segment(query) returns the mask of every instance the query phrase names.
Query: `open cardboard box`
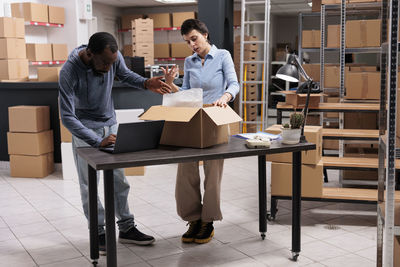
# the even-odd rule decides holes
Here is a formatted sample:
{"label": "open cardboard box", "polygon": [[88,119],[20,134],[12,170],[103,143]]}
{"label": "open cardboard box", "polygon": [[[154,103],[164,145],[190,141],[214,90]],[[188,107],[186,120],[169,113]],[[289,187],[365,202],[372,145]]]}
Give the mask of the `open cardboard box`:
{"label": "open cardboard box", "polygon": [[218,144],[227,143],[230,134],[230,129],[229,124],[243,120],[228,106],[225,108],[207,105],[202,108],[192,107],[182,107],[154,106],[150,107],[145,113],[140,116],[140,119],[147,120],[165,120],[163,132],[161,137],[160,144],[188,147],[203,148]]}

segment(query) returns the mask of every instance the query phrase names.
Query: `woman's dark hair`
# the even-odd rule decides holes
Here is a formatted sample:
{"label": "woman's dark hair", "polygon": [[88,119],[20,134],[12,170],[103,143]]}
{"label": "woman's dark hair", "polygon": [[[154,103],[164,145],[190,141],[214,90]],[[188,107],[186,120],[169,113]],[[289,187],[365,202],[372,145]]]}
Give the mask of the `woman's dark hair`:
{"label": "woman's dark hair", "polygon": [[97,32],[90,37],[89,42],[87,48],[88,49],[94,54],[101,54],[104,50],[104,49],[108,48],[110,49],[112,53],[114,53],[118,51],[118,47],[117,43],[115,39],[110,33],[104,32]]}
{"label": "woman's dark hair", "polygon": [[184,21],[181,26],[181,35],[185,35],[189,33],[193,30],[196,30],[202,34],[207,34],[207,40],[210,44],[211,43],[210,39],[210,35],[207,26],[202,21],[195,19],[188,19]]}

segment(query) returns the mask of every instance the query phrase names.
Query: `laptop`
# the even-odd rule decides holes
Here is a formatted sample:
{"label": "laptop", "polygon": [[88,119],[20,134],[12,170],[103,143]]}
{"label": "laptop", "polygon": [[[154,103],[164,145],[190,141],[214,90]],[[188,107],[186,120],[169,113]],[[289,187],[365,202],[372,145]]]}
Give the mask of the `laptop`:
{"label": "laptop", "polygon": [[115,154],[120,153],[139,151],[144,150],[157,148],[160,140],[164,124],[164,120],[159,120],[155,121],[148,121],[129,123],[123,123],[119,124],[117,134],[116,141],[113,145],[105,147],[100,147],[99,150],[106,152]]}

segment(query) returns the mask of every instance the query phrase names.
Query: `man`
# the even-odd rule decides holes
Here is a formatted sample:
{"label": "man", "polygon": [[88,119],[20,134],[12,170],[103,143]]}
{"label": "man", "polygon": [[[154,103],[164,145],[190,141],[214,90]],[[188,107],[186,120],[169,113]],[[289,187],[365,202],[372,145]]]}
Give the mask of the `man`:
{"label": "man", "polygon": [[[84,146],[105,147],[115,143],[117,127],[116,117],[111,93],[115,75],[123,82],[140,89],[147,89],[161,94],[170,93],[170,86],[161,81],[161,77],[147,79],[129,70],[126,66],[113,36],[105,32],[99,32],[92,35],[87,46],[83,45],[73,50],[60,72],[59,89],[59,95],[61,118],[63,123],[73,135],[72,142],[75,162],[78,173],[82,203],[85,216],[88,220],[88,164],[77,155],[76,148]],[[154,237],[142,233],[135,226],[133,214],[129,211],[128,202],[128,195],[130,186],[123,173],[123,169],[116,169],[114,173],[115,209],[119,231],[119,243],[133,243],[139,245],[148,245],[155,241]],[[104,209],[98,197],[99,250],[101,254],[105,254]]]}

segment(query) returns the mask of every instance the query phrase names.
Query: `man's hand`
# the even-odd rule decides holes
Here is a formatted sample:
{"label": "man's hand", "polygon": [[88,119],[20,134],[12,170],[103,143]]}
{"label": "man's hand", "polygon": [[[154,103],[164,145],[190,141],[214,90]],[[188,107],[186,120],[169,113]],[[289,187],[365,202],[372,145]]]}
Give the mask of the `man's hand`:
{"label": "man's hand", "polygon": [[146,81],[144,85],[146,89],[150,90],[152,91],[163,95],[164,94],[171,93],[171,87],[167,84],[160,80],[164,77],[161,76],[159,77],[154,77],[147,80]]}
{"label": "man's hand", "polygon": [[100,144],[100,147],[104,147],[111,146],[109,145],[115,144],[116,139],[116,135],[114,134],[110,134],[109,136],[104,138]]}
{"label": "man's hand", "polygon": [[214,106],[217,106],[226,107],[228,102],[232,99],[232,95],[229,93],[224,93],[218,100],[213,103]]}

